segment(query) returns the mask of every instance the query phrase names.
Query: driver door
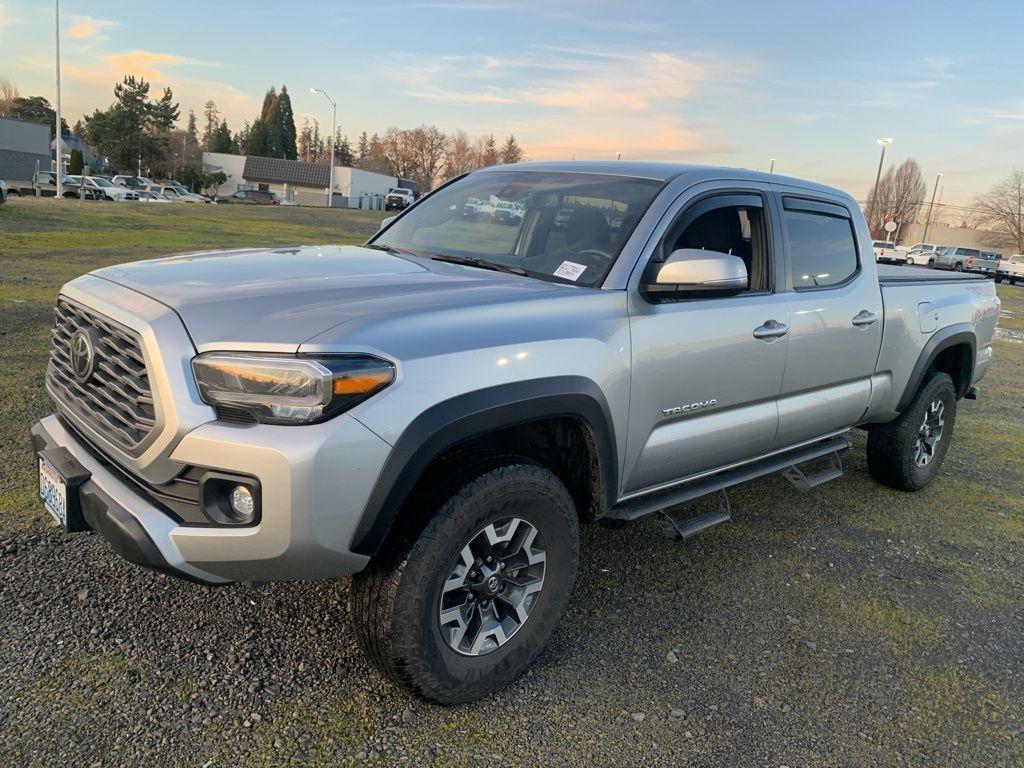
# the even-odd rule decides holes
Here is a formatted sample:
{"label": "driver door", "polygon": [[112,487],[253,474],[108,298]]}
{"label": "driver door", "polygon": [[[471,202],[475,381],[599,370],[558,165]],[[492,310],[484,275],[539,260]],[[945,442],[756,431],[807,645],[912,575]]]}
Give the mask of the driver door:
{"label": "driver door", "polygon": [[668,486],[690,477],[759,456],[769,450],[779,423],[778,405],[788,348],[789,303],[786,295],[774,292],[779,249],[771,222],[769,189],[746,183],[741,189],[723,182],[695,186],[667,216],[654,253],[667,253],[680,247],[701,248],[742,256],[750,278],[746,292],[724,298],[697,298],[652,302],[639,291],[641,277],[634,273],[629,305],[633,355],[629,418],[623,491],[626,497]]}

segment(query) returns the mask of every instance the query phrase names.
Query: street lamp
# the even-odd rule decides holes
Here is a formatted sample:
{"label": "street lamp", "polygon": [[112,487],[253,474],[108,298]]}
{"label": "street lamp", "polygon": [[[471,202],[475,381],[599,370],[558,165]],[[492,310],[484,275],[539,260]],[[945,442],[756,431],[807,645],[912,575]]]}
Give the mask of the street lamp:
{"label": "street lamp", "polygon": [[939,183],[942,176],[941,172],[937,173],[935,183],[933,189],[933,193],[926,218],[926,220],[921,242],[926,244],[932,216],[932,211],[935,203],[935,199]]}
{"label": "street lamp", "polygon": [[322,89],[311,87],[310,93],[322,93],[332,105],[332,129],[330,139],[329,170],[329,184],[327,192],[327,206],[332,208],[333,198],[333,180],[334,144],[336,129],[336,102]]}
{"label": "street lamp", "polygon": [[877,143],[882,147],[880,159],[876,175],[876,180],[872,191],[871,202],[868,212],[868,222],[870,227],[872,222],[875,209],[877,205],[878,187],[880,180],[880,176],[883,165],[887,147],[894,139],[886,137],[877,140]]}
{"label": "street lamp", "polygon": [[62,121],[60,73],[60,19],[59,0],[55,0],[55,26],[56,80],[56,108],[55,113],[56,129],[55,134],[56,138],[55,149],[56,171],[55,175],[57,187],[56,199],[62,199],[62,166],[63,154],[61,125]]}
{"label": "street lamp", "polygon": [[769,173],[771,174],[774,172],[775,158],[770,158],[770,168]]}

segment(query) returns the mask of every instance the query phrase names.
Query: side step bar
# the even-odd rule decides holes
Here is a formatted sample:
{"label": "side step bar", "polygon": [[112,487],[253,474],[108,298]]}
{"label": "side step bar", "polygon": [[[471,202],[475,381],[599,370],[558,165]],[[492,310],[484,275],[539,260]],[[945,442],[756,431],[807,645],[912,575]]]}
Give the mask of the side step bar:
{"label": "side step bar", "polygon": [[[610,519],[631,521],[681,505],[699,498],[760,477],[793,469],[797,472],[809,488],[836,477],[842,474],[841,464],[834,463],[832,467],[808,476],[796,469],[796,465],[836,453],[833,462],[838,462],[838,453],[851,447],[848,437],[838,436],[814,444],[756,461],[654,494],[641,497],[616,505],[605,516]],[[729,519],[728,506],[677,525],[677,529],[688,529],[690,523],[704,522],[694,533],[716,523]],[[705,517],[715,517],[714,522],[704,521]]]}

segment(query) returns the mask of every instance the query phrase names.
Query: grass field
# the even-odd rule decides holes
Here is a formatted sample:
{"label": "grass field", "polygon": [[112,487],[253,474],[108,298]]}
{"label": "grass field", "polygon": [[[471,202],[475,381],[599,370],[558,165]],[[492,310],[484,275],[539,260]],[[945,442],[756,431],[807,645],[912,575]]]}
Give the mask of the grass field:
{"label": "grass field", "polygon": [[31,420],[46,411],[46,396],[41,387],[53,304],[61,284],[100,266],[182,252],[208,249],[312,243],[361,243],[374,232],[383,216],[382,212],[289,207],[127,204],[14,198],[0,207],[0,533],[22,529],[41,518],[27,490],[31,482],[31,467],[24,457],[26,431]]}
{"label": "grass field", "polygon": [[583,534],[580,574],[567,615],[531,674],[486,702],[446,710],[409,700],[365,667],[345,621],[346,581],[208,590],[137,569],[114,556],[97,537],[57,535],[35,498],[35,470],[26,439],[31,422],[52,411],[42,385],[52,307],[60,283],[101,265],[189,249],[310,242],[358,242],[374,230],[380,214],[323,210],[60,203],[16,200],[0,208],[0,600],[8,614],[0,629],[0,753],[23,765],[84,764],[248,765],[394,763],[450,765],[1024,766],[1024,343],[1024,287],[1000,286],[1004,330],[979,401],[960,403],[952,446],[937,481],[916,495],[877,486],[867,472],[861,434],[844,460],[847,475],[808,494],[797,493],[779,478],[763,479],[732,492],[734,520],[682,545],[667,542],[646,522],[615,531],[588,525]]}

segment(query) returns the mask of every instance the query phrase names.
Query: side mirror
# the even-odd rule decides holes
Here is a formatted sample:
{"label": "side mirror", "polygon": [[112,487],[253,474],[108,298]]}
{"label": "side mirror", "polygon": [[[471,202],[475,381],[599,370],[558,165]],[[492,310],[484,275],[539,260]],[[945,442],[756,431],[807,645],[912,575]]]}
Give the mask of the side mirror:
{"label": "side mirror", "polygon": [[397,215],[393,216],[390,216],[383,219],[380,224],[378,231],[382,230],[391,224],[397,217]]}
{"label": "side mirror", "polygon": [[729,296],[747,290],[749,280],[746,265],[740,257],[714,251],[687,248],[674,251],[663,263],[650,265],[655,271],[644,290],[656,296],[691,294],[695,297]]}

